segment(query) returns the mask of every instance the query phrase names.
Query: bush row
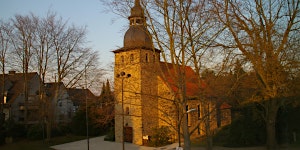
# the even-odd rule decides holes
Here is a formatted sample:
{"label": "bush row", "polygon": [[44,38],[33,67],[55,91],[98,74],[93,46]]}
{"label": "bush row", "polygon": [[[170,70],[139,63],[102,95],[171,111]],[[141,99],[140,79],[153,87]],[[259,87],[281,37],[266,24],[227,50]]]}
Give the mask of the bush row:
{"label": "bush row", "polygon": [[[215,135],[213,139],[214,143],[222,146],[233,147],[258,146],[264,145],[266,142],[266,133],[264,121],[258,112],[257,108],[255,104],[251,104],[239,109],[239,117],[235,118],[230,125],[224,127]],[[278,144],[289,144],[294,143],[300,140],[296,141],[295,136],[300,136],[300,107],[287,106],[280,109],[278,113],[276,125],[276,136]]]}

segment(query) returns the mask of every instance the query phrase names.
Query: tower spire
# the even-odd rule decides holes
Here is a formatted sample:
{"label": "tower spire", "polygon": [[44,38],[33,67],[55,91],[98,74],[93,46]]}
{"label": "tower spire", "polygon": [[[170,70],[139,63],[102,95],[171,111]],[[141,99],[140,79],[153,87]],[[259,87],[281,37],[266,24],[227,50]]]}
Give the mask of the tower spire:
{"label": "tower spire", "polygon": [[128,18],[130,21],[130,25],[145,25],[145,20],[144,11],[140,4],[140,0],[135,0],[134,6],[131,9],[131,13],[129,17]]}
{"label": "tower spire", "polygon": [[146,18],[144,14],[144,10],[140,4],[140,0],[136,0],[134,1],[134,5],[131,9],[131,13],[128,19],[130,23],[130,27],[129,28],[126,32],[124,38],[124,47],[128,48],[139,47],[143,47],[152,48],[153,44],[152,39],[147,29],[146,24]]}
{"label": "tower spire", "polygon": [[140,5],[140,0],[135,0],[135,6]]}

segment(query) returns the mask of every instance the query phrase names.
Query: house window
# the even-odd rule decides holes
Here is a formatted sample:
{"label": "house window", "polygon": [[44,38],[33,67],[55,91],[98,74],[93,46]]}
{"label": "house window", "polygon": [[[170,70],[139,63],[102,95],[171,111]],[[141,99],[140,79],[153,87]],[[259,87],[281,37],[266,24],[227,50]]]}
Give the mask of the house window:
{"label": "house window", "polygon": [[131,63],[134,62],[134,55],[132,53],[130,56],[130,61]]}
{"label": "house window", "polygon": [[20,111],[26,110],[25,109],[24,105],[20,105],[19,108]]}
{"label": "house window", "polygon": [[147,63],[148,61],[148,54],[146,52],[146,56],[145,59]]}
{"label": "house window", "polygon": [[129,107],[126,107],[126,109],[125,114],[128,115],[129,115]]}
{"label": "house window", "polygon": [[7,96],[5,94],[3,99],[4,103],[5,105],[7,102]]}

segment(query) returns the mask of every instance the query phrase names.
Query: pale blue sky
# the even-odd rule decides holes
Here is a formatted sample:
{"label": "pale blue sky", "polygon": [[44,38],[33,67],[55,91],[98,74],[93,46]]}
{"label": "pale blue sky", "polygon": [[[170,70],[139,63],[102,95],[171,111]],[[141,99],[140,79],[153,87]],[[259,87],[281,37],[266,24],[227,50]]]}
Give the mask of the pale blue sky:
{"label": "pale blue sky", "polygon": [[31,12],[38,16],[46,16],[48,11],[57,13],[57,17],[62,17],[64,21],[68,21],[68,22],[77,26],[86,26],[88,32],[87,36],[87,40],[89,41],[88,45],[94,49],[94,50],[99,51],[100,57],[100,61],[104,65],[110,65],[114,60],[114,56],[111,51],[123,46],[123,37],[125,32],[124,29],[128,24],[127,20],[122,18],[117,19],[114,23],[112,20],[119,17],[111,13],[104,13],[105,8],[99,0],[0,0],[0,18],[6,20],[4,19],[12,18],[16,14],[28,15]]}

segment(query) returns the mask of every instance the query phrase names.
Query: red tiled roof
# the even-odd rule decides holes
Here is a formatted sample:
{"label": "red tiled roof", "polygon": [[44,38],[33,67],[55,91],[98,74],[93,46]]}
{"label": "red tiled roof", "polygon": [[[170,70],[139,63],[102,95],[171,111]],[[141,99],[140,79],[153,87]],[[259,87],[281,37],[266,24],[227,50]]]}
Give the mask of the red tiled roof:
{"label": "red tiled roof", "polygon": [[180,81],[178,76],[178,72],[183,72],[185,73],[186,89],[186,95],[191,98],[193,97],[197,97],[199,93],[200,88],[198,82],[199,81],[197,76],[193,69],[189,66],[185,66],[184,69],[182,66],[174,65],[170,63],[161,62],[160,64],[162,72],[161,78],[170,86],[173,91],[173,92],[177,93],[179,88],[179,82],[177,81]]}

